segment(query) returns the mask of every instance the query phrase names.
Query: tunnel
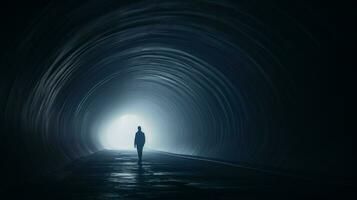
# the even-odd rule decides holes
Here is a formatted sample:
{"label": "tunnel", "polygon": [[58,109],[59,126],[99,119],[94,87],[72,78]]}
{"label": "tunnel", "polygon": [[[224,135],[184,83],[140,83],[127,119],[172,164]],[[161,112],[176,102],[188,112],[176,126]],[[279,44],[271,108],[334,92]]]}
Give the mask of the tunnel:
{"label": "tunnel", "polygon": [[343,43],[338,31],[339,19],[330,4],[327,10],[322,9],[319,2],[249,1],[212,1],[208,0],[180,1],[157,1],[153,0],[133,1],[104,0],[100,1],[49,1],[27,2],[18,7],[13,2],[4,7],[1,19],[5,31],[1,33],[2,48],[1,59],[1,134],[2,170],[5,174],[3,184],[17,184],[99,151],[127,149],[133,149],[133,135],[140,124],[147,137],[147,149],[180,155],[195,156],[258,167],[355,179],[355,161],[353,157],[353,136],[344,131],[344,113],[343,78],[340,73]]}

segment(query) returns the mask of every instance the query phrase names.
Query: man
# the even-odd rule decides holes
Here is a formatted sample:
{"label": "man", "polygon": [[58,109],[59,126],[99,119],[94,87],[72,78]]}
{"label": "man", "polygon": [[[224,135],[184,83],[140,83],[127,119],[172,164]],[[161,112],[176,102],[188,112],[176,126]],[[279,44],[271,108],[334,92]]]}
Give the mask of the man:
{"label": "man", "polygon": [[145,135],[141,130],[141,126],[138,126],[138,131],[136,132],[134,144],[134,148],[137,148],[138,157],[139,159],[138,164],[141,164],[142,160],[142,153],[145,142]]}

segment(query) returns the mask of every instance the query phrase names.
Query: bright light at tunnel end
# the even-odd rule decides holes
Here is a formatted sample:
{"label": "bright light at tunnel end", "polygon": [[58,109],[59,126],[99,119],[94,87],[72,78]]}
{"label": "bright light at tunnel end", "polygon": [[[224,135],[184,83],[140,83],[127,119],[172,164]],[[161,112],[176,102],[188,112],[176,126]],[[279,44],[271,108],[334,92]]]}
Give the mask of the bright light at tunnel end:
{"label": "bright light at tunnel end", "polygon": [[142,131],[146,134],[146,142],[145,147],[150,146],[150,142],[151,138],[152,128],[148,121],[141,117],[133,114],[126,114],[116,118],[112,119],[105,124],[100,131],[100,135],[99,139],[104,149],[115,150],[134,150],[134,142],[135,134],[137,131],[137,127],[140,126],[142,127]]}

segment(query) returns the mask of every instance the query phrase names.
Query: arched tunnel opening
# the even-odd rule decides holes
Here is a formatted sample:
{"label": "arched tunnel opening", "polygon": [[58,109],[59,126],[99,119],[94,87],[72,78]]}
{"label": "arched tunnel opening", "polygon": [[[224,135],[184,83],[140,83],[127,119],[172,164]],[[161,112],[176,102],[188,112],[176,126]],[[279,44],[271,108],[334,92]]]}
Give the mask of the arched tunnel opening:
{"label": "arched tunnel opening", "polygon": [[[245,1],[105,1],[78,1],[25,3],[29,9],[16,8],[12,21],[2,16],[9,31],[2,33],[4,43],[1,59],[2,75],[1,82],[1,150],[5,156],[3,171],[12,172],[5,176],[6,183],[17,183],[52,170],[99,151],[110,149],[133,149],[133,139],[137,126],[141,125],[147,137],[147,148],[159,151],[182,155],[195,156],[258,167],[341,177],[355,177],[355,163],[352,159],[352,136],[344,133],[342,90],[338,89],[341,83],[334,67],[340,55],[335,50],[340,44],[337,31],[330,27],[324,17],[317,16],[315,12],[328,15],[315,4],[296,3]],[[330,80],[334,73],[335,81]]]}

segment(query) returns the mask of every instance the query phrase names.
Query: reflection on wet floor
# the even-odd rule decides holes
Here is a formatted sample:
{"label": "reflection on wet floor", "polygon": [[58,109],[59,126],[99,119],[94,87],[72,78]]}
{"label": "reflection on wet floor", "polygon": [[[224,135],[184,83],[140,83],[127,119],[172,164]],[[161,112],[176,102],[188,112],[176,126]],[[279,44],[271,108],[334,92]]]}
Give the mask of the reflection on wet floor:
{"label": "reflection on wet floor", "polygon": [[284,199],[303,198],[303,194],[319,196],[325,193],[320,191],[338,191],[335,186],[327,189],[325,185],[323,186],[297,179],[274,175],[255,170],[224,165],[219,163],[177,157],[154,152],[144,152],[144,160],[141,166],[137,164],[136,152],[124,151],[103,151],[90,156],[81,163],[69,168],[70,170],[56,172],[55,176],[61,177],[61,179],[50,179],[39,184],[35,185],[30,185],[27,189],[26,197],[31,194],[36,195],[36,199],[75,199],[239,199],[264,198],[271,197]]}

